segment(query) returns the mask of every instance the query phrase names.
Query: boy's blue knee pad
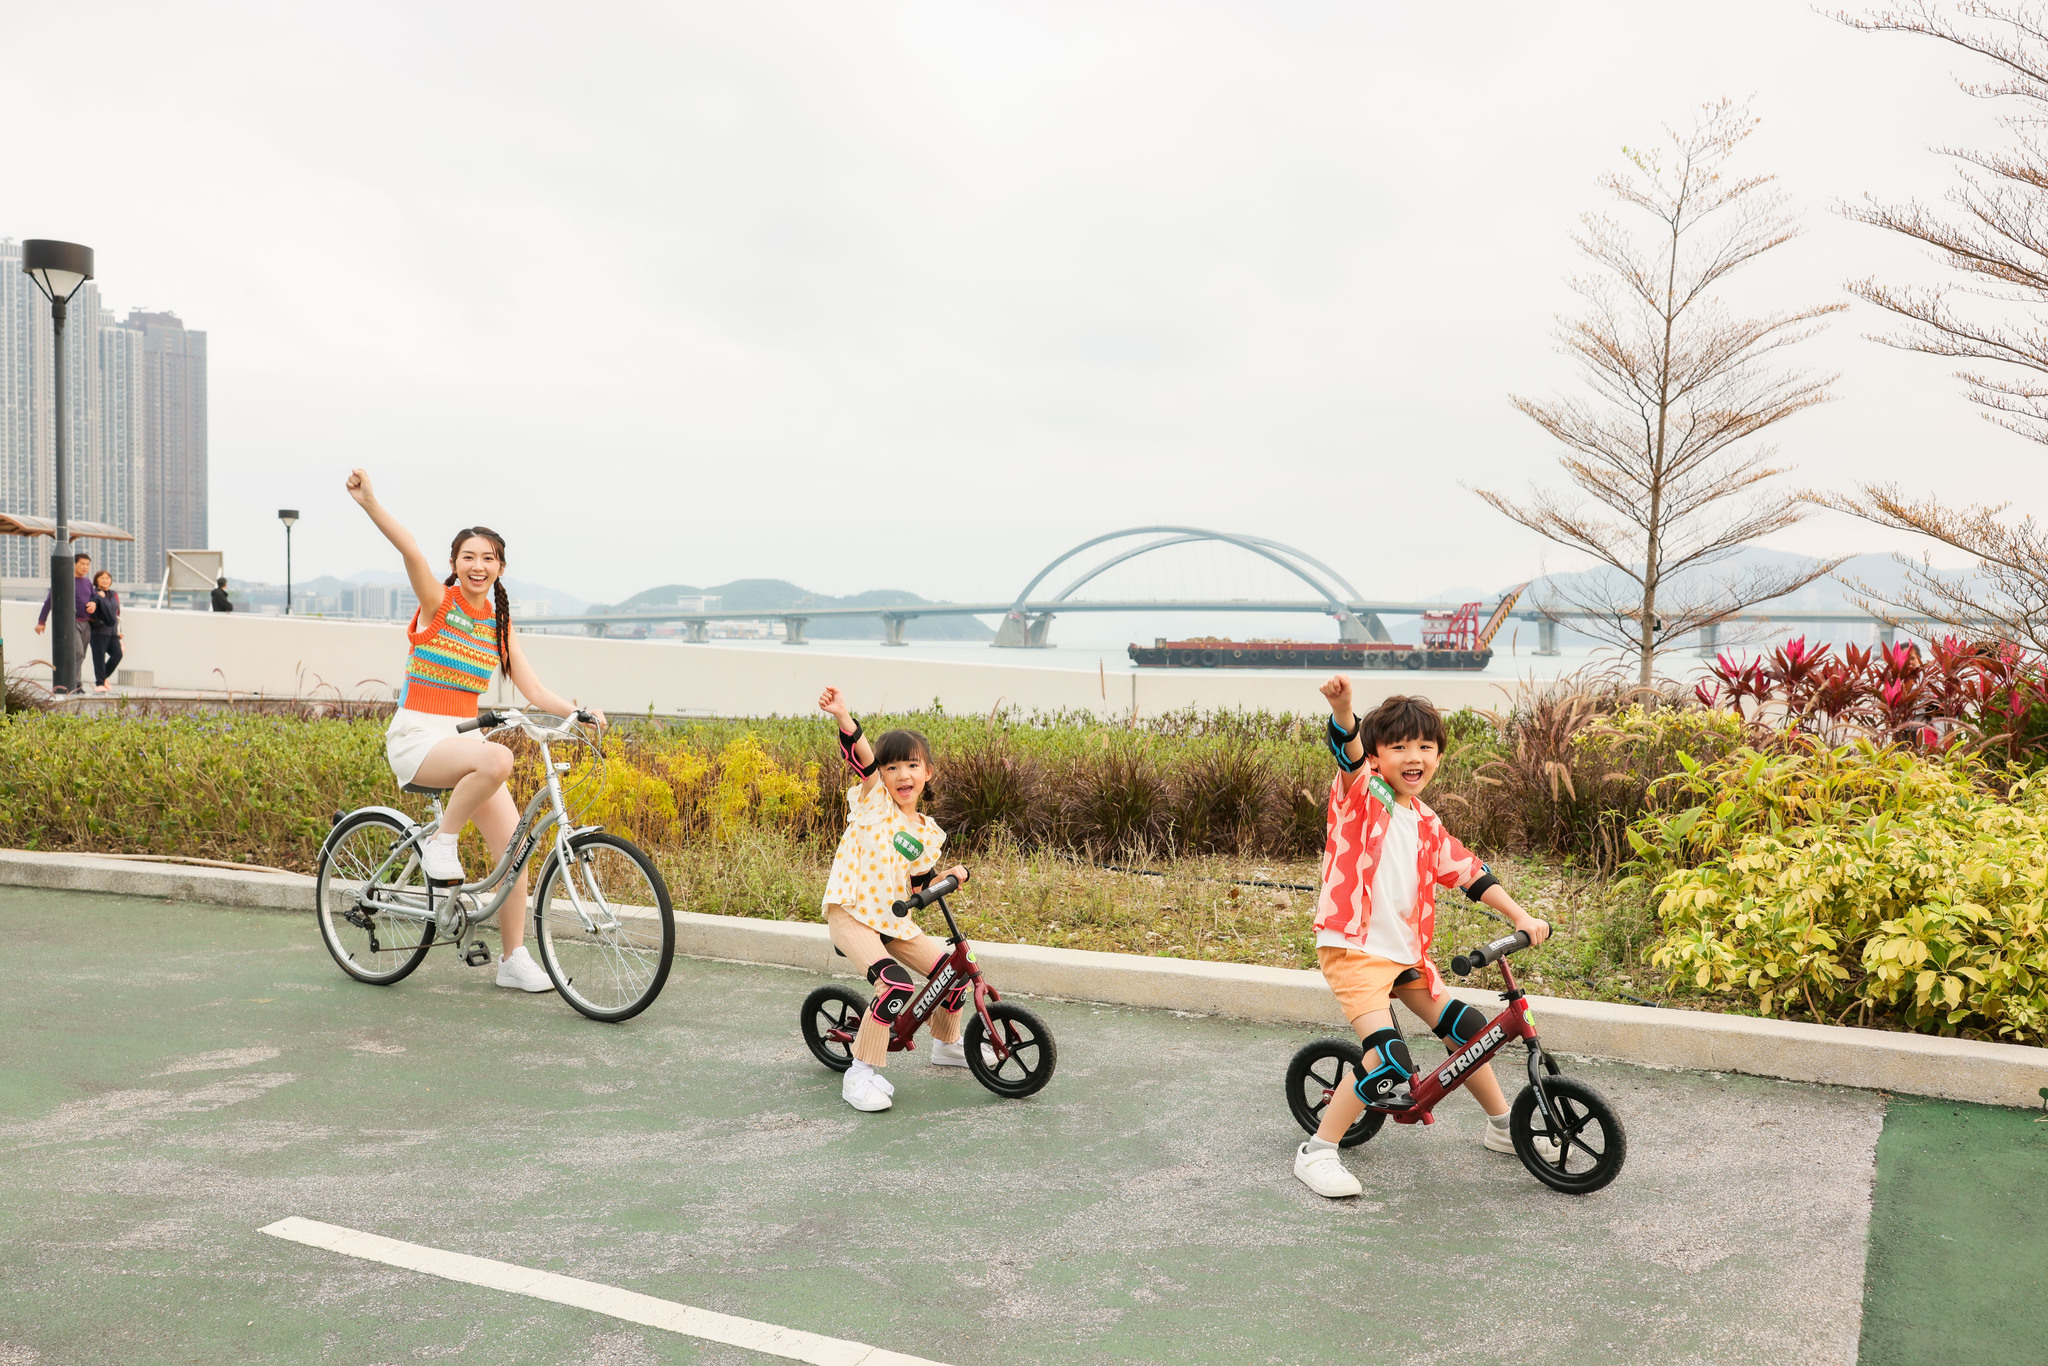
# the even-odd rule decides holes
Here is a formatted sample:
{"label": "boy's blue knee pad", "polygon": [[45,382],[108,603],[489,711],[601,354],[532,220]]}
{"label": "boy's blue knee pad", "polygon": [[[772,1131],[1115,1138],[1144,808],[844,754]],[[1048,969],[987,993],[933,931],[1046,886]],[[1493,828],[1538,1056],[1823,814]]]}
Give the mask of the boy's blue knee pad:
{"label": "boy's blue knee pad", "polygon": [[1362,1042],[1366,1053],[1378,1052],[1378,1063],[1362,1070],[1355,1086],[1356,1094],[1368,1104],[1383,1104],[1400,1098],[1398,1094],[1415,1072],[1412,1056],[1399,1031],[1393,1028],[1384,1028],[1366,1037]]}
{"label": "boy's blue knee pad", "polygon": [[1453,999],[1445,1005],[1433,1030],[1453,1050],[1468,1043],[1477,1036],[1487,1021],[1482,1012],[1461,1001]]}

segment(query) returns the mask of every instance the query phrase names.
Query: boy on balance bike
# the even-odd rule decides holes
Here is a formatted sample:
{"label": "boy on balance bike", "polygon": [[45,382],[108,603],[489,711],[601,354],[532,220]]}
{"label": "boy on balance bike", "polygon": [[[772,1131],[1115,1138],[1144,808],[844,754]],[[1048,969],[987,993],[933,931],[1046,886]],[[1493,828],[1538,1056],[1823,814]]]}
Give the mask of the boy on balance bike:
{"label": "boy on balance bike", "polygon": [[[1441,717],[1425,698],[1393,696],[1361,720],[1354,712],[1351,681],[1337,674],[1319,689],[1331,708],[1327,737],[1339,768],[1329,796],[1324,857],[1315,923],[1318,966],[1362,1042],[1363,1060],[1354,1085],[1336,1088],[1312,1137],[1296,1150],[1295,1176],[1327,1199],[1360,1195],[1363,1186],[1341,1164],[1338,1149],[1368,1104],[1404,1106],[1416,1065],[1392,1017],[1394,995],[1431,1027],[1454,1053],[1473,1041],[1487,1021],[1479,1011],[1451,997],[1430,957],[1436,888],[1451,885],[1502,915],[1534,945],[1548,937],[1549,926],[1525,912],[1482,862],[1453,837],[1419,796],[1438,770],[1447,739]],[[1475,1067],[1463,1084],[1489,1116],[1483,1145],[1494,1152],[1515,1152],[1509,1129],[1510,1108],[1489,1067]]]}

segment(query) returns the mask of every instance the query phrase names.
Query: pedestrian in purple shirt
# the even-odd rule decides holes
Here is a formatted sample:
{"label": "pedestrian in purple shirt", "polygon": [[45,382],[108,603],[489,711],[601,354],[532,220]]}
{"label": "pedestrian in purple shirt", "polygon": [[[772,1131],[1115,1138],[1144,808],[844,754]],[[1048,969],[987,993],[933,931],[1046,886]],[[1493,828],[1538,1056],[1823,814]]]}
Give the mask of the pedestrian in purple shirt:
{"label": "pedestrian in purple shirt", "polygon": [[[75,626],[78,643],[76,659],[81,663],[91,657],[90,642],[90,623],[96,608],[92,595],[89,554],[78,551],[74,558]],[[34,630],[39,635],[45,631],[52,605],[51,596],[47,593]]]}

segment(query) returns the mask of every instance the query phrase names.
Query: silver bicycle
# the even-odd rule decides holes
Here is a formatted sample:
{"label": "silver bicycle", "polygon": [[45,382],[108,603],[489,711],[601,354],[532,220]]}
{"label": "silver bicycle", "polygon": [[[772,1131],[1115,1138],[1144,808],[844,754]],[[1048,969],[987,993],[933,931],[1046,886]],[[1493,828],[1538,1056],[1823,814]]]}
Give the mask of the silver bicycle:
{"label": "silver bicycle", "polygon": [[583,711],[567,718],[504,709],[482,714],[457,730],[522,733],[538,746],[545,781],[526,806],[505,853],[482,879],[452,887],[428,882],[421,867],[421,843],[439,830],[445,790],[409,784],[404,790],[430,797],[431,816],[422,824],[391,807],[370,806],[337,816],[319,854],[315,913],[325,945],[342,969],[357,981],[388,986],[410,975],[437,942],[457,945],[465,962],[479,967],[493,960],[488,947],[471,933],[496,921],[531,856],[549,840],[533,903],[535,937],[542,964],[562,997],[589,1018],[610,1022],[628,1020],[650,1005],[664,986],[673,959],[675,931],[671,899],[662,876],[645,852],[619,835],[572,823],[561,780],[573,765],[554,759],[555,745],[581,746],[592,759],[586,777],[596,781],[603,754],[592,738],[593,717]]}

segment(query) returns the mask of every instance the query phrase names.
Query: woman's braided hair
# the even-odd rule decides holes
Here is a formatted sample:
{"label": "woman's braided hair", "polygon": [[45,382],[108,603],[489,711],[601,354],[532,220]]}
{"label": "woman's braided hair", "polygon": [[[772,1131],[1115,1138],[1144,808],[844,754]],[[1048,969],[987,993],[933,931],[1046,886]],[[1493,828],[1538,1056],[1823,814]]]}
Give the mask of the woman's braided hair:
{"label": "woman's braided hair", "polygon": [[[496,625],[496,636],[501,665],[509,664],[510,607],[508,594],[500,577],[493,582]],[[465,542],[472,537],[480,537],[491,543],[499,557],[501,577],[506,563],[506,541],[500,534],[485,526],[466,527],[456,534],[451,544],[450,557],[451,562],[455,560]],[[452,572],[444,580],[445,587],[457,584],[457,575]]]}

